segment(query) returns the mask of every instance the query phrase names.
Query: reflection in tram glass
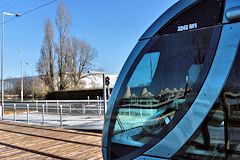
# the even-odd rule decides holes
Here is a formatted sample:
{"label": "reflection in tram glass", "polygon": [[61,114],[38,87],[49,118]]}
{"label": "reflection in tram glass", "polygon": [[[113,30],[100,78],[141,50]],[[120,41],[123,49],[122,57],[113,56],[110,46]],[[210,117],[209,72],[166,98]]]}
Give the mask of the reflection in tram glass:
{"label": "reflection in tram glass", "polygon": [[240,149],[239,147],[240,139],[239,135],[240,119],[240,83],[239,85],[240,77],[240,66],[239,62],[240,56],[240,51],[239,51],[232,69],[228,79],[225,85],[221,94],[216,102],[201,125],[192,137],[184,146],[175,156],[177,159],[182,158],[200,159],[204,158],[209,159],[215,158],[220,159],[227,159],[228,156],[230,160],[231,159],[240,159],[239,153]]}
{"label": "reflection in tram glass", "polygon": [[[206,71],[201,71],[203,70],[205,64],[205,70],[207,70],[209,63],[209,59],[212,59],[214,48],[210,44],[214,31],[214,27],[201,30],[181,33],[169,36],[169,35],[158,37],[153,40],[153,44],[148,51],[144,54],[130,77],[123,96],[119,106],[115,125],[112,140],[113,143],[137,147],[141,147],[151,140],[155,136],[159,135],[163,128],[169,124],[174,117],[178,110],[180,110],[183,104],[194,89],[200,85],[202,80],[199,76],[201,73],[201,77],[205,77]],[[208,61],[204,59],[208,56]]]}

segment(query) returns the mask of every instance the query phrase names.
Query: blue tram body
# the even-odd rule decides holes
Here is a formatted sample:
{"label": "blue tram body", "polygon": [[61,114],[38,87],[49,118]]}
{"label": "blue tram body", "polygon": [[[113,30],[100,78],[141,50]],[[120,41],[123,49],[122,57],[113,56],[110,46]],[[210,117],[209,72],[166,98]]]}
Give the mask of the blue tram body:
{"label": "blue tram body", "polygon": [[129,56],[122,69],[111,96],[105,117],[103,135],[102,150],[104,159],[134,159],[139,160],[146,159],[240,159],[240,38],[240,0],[181,0],[169,9],[154,22],[142,36]]}

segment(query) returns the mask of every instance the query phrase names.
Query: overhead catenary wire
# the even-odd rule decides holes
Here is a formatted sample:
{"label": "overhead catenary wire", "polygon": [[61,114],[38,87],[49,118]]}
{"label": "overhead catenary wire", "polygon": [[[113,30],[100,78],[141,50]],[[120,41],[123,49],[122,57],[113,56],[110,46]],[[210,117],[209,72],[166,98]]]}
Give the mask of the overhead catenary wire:
{"label": "overhead catenary wire", "polygon": [[55,2],[59,0],[53,0],[49,2],[41,5],[33,9],[31,9],[23,13],[22,12],[22,16],[30,13],[41,8],[42,8]]}
{"label": "overhead catenary wire", "polygon": [[[1,9],[2,12],[3,10],[8,10],[17,6],[19,7],[21,5],[27,2],[27,1],[29,1],[29,0],[21,0],[21,1],[17,1],[17,2],[11,4],[11,3],[8,3],[8,5],[4,6]],[[10,4],[10,5],[9,5]]]}
{"label": "overhead catenary wire", "polygon": [[[35,8],[29,10],[21,14],[21,16],[23,16],[29,14],[30,14],[30,13],[42,8],[55,2],[59,0],[53,0],[51,1],[50,1]],[[12,21],[17,17],[14,17],[10,19],[5,21],[4,24],[11,22]],[[1,26],[3,23],[4,22],[0,23]]]}

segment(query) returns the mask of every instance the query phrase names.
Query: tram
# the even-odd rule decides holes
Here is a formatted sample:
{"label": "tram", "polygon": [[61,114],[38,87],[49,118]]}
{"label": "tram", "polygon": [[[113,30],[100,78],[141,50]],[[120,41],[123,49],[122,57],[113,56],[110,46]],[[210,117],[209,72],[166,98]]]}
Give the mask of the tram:
{"label": "tram", "polygon": [[146,31],[139,40],[125,63],[121,71],[111,96],[105,117],[104,123],[102,147],[103,158],[106,160],[115,159],[122,159],[122,160],[133,159],[139,160],[158,159],[240,159],[240,0],[180,0],[157,19]]}

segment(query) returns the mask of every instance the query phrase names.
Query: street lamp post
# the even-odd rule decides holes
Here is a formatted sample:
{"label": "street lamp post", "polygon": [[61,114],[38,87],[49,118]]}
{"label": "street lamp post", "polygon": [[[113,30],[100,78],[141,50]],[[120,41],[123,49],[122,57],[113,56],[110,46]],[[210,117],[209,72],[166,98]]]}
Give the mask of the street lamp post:
{"label": "street lamp post", "polygon": [[21,101],[23,101],[23,49],[22,48],[18,48],[19,52],[20,50],[21,58]]}
{"label": "street lamp post", "polygon": [[2,109],[1,107],[2,111],[2,115],[3,117],[4,97],[4,92],[3,77],[3,65],[4,59],[3,61],[4,55],[4,22],[5,24],[4,19],[5,14],[7,16],[14,16],[19,17],[22,15],[20,14],[15,14],[4,12],[2,12],[2,43],[1,58],[1,101]]}
{"label": "street lamp post", "polygon": [[32,85],[32,100],[34,100],[34,85],[33,72],[33,64],[29,63],[26,63],[26,65],[30,65],[31,66],[31,70],[32,74],[31,72],[32,79],[31,77]]}

